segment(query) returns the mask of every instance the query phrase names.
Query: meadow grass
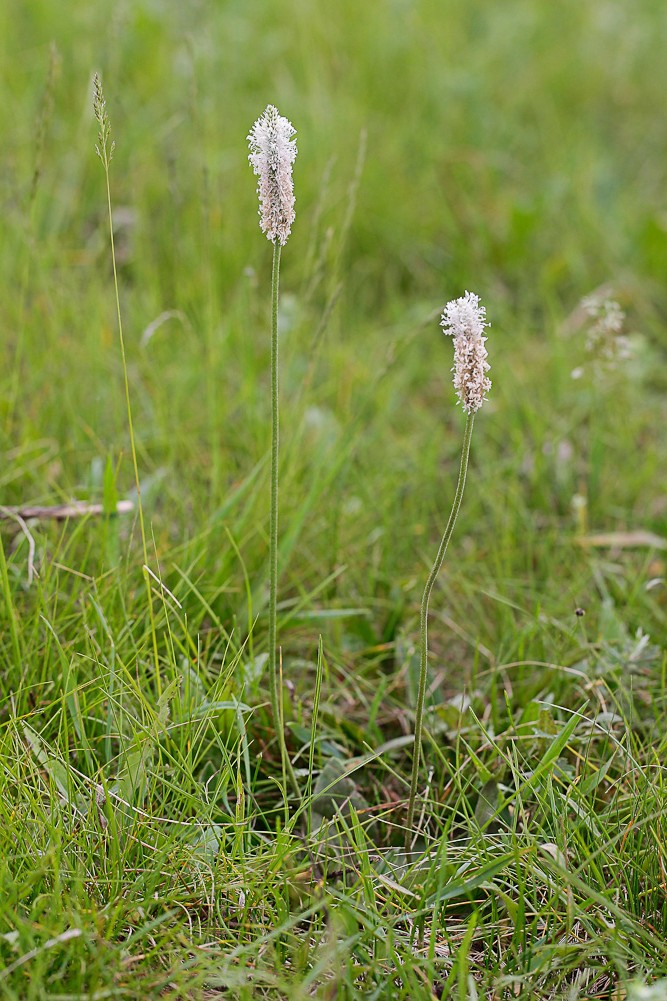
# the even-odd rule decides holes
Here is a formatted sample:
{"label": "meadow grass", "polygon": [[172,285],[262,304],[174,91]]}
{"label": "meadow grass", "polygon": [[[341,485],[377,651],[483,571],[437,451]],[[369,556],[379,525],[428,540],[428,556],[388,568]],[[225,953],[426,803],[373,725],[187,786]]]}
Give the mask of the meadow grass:
{"label": "meadow grass", "polygon": [[[62,3],[11,0],[0,6],[0,264],[2,505],[55,504],[74,498],[104,503],[106,515],[64,522],[3,520],[0,553],[0,995],[4,998],[594,998],[663,997],[667,965],[666,731],[667,617],[664,546],[667,539],[665,121],[664,5],[655,0],[546,4],[533,0],[310,4]],[[275,103],[298,128],[297,217],[281,272],[281,440],[278,628],[288,744],[302,799],[283,789],[267,679],[271,248],[260,237],[244,136],[267,103]],[[451,346],[437,324],[443,304],[469,287],[478,291],[489,310],[493,390],[476,422],[466,494],[448,556],[431,598],[424,752],[412,854],[403,851],[419,671],[419,602],[454,493],[464,421],[450,384]],[[119,497],[136,501],[102,172],[95,151],[90,81],[99,69],[117,144],[110,176],[119,289],[153,607],[147,597],[138,518],[111,514]],[[602,378],[570,376],[587,359],[576,313],[581,297],[609,282],[628,315],[633,361]]]}

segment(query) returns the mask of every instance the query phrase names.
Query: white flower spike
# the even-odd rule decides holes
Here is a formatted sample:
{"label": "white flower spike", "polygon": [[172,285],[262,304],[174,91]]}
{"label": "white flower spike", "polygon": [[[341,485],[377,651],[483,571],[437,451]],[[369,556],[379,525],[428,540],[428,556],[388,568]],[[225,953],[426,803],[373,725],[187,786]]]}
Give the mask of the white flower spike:
{"label": "white flower spike", "polygon": [[625,319],[625,314],[618,302],[610,298],[603,298],[594,294],[583,299],[581,305],[588,318],[592,321],[588,329],[585,349],[594,356],[595,360],[613,369],[617,362],[627,361],[633,356],[629,339],[622,333]]}
{"label": "white flower spike", "polygon": [[487,361],[488,354],[485,345],[484,329],[490,325],[485,321],[486,311],[479,303],[479,298],[476,294],[466,291],[464,296],[447,303],[442,315],[441,325],[445,334],[453,336],[455,353],[454,376],[453,383],[464,411],[471,415],[480,409],[492,385],[486,374],[490,367]]}
{"label": "white flower spike", "polygon": [[292,166],[297,154],[297,146],[293,137],[297,132],[287,118],[280,115],[274,106],[269,105],[254,125],[247,138],[250,150],[249,161],[258,180],[260,227],[270,241],[284,246],[290,234],[295,217]]}

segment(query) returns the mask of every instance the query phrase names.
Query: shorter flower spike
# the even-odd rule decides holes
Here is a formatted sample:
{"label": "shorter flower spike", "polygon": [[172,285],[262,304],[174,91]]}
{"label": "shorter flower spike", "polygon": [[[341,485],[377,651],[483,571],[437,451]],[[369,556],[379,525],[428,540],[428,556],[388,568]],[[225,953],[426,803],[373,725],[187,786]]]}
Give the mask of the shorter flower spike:
{"label": "shorter flower spike", "polygon": [[628,338],[622,333],[625,319],[625,314],[618,302],[610,298],[603,298],[594,294],[583,299],[581,305],[591,322],[587,332],[586,349],[600,362],[611,368],[618,362],[627,361],[633,356]]}
{"label": "shorter flower spike", "polygon": [[441,323],[445,333],[452,336],[454,340],[455,358],[453,383],[464,411],[468,413],[474,413],[480,409],[491,386],[491,381],[485,374],[490,367],[487,361],[488,354],[485,345],[484,329],[490,325],[485,321],[486,311],[479,303],[479,297],[473,293],[466,291],[464,296],[447,303],[443,312]]}
{"label": "shorter flower spike", "polygon": [[292,138],[296,131],[290,122],[279,114],[275,106],[269,105],[263,114],[255,123],[247,138],[250,150],[249,161],[259,179],[258,184],[260,227],[270,241],[278,241],[283,247],[291,231],[291,226],[295,218],[292,167],[297,154],[296,142]]}

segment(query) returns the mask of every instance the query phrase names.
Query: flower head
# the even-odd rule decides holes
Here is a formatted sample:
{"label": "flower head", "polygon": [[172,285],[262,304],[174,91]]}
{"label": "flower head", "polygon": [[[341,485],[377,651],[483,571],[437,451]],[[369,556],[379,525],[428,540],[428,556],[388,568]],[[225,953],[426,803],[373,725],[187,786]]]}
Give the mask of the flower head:
{"label": "flower head", "polygon": [[479,297],[473,293],[466,291],[464,296],[447,303],[442,315],[441,325],[445,334],[453,336],[455,353],[454,376],[453,382],[464,411],[474,413],[480,409],[491,386],[491,381],[485,374],[489,369],[485,344],[484,329],[490,325],[485,321],[486,311],[479,303]]}
{"label": "flower head", "polygon": [[296,142],[292,138],[296,131],[290,122],[278,113],[274,106],[269,105],[254,125],[247,138],[250,150],[249,161],[259,179],[258,184],[260,227],[270,241],[278,241],[282,247],[286,242],[295,218],[292,168],[297,152]]}
{"label": "flower head", "polygon": [[617,301],[594,294],[583,299],[580,305],[591,322],[587,330],[586,349],[603,365],[613,368],[617,362],[628,360],[631,356],[630,342],[622,332],[626,315]]}

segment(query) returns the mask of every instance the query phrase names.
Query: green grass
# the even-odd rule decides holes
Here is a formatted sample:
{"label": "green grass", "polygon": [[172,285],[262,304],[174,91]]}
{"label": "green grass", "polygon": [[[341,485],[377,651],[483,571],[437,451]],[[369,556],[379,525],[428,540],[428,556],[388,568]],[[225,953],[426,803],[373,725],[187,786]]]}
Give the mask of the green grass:
{"label": "green grass", "polygon": [[[546,4],[538,0],[341,3],[59,3],[11,0],[0,6],[0,272],[2,505],[136,499],[108,240],[104,175],[95,153],[91,74],[101,71],[116,148],[110,172],[121,302],[153,596],[151,623],[137,516],[2,524],[0,564],[0,996],[8,999],[421,998],[622,998],[667,973],[667,589],[663,542],[667,537],[665,119],[667,8],[657,0]],[[267,679],[271,248],[261,233],[244,136],[269,101],[296,125],[297,222],[282,257],[279,635],[289,747],[303,797],[285,800]],[[488,307],[493,390],[476,423],[466,497],[431,607],[426,736],[413,853],[403,853],[419,663],[419,601],[453,497],[464,421],[450,382],[451,346],[438,327],[439,310],[468,287]],[[572,318],[582,296],[610,282],[628,315],[634,361],[605,379],[570,378],[586,354]],[[580,536],[617,532],[614,545],[580,545]],[[653,532],[652,547],[627,534]]]}

